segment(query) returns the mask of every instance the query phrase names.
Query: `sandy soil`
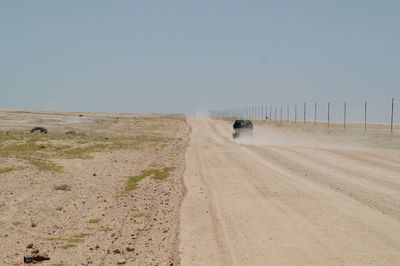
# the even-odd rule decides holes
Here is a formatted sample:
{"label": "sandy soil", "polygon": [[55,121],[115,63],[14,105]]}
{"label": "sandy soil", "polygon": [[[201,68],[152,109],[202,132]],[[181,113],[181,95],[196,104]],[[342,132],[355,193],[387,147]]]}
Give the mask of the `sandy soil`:
{"label": "sandy soil", "polygon": [[[185,150],[188,143],[189,128],[183,116],[141,116],[117,114],[93,114],[1,111],[0,116],[0,249],[0,265],[22,265],[24,255],[38,252],[51,258],[42,265],[166,265],[179,264],[177,240],[179,221],[179,208],[184,191],[182,177],[185,166],[184,161]],[[50,134],[32,134],[27,132],[34,126],[46,126]],[[129,179],[139,177],[143,178],[128,188]],[[167,176],[156,175],[160,169],[166,169]],[[68,131],[75,131],[69,135],[64,135]]]}
{"label": "sandy soil", "polygon": [[400,265],[400,135],[373,130],[365,134],[357,126],[345,132],[339,129],[328,131],[323,127],[298,127],[267,124],[256,124],[254,138],[232,140],[231,123],[202,117],[188,119],[192,129],[190,145],[186,154],[187,167],[184,178],[187,190],[181,209],[180,251],[182,265]]}

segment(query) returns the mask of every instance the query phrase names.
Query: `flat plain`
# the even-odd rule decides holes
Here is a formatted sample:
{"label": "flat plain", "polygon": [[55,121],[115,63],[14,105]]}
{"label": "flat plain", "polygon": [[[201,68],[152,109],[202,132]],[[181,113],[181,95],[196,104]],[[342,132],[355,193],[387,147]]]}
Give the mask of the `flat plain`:
{"label": "flat plain", "polygon": [[[0,119],[0,265],[22,265],[24,256],[37,253],[50,257],[44,265],[109,265],[124,264],[144,265],[169,264],[178,262],[177,243],[179,208],[184,191],[182,180],[184,168],[184,154],[188,140],[189,128],[183,115],[143,115],[88,113],[64,113],[13,111],[1,111]],[[38,126],[48,129],[47,135],[39,132],[30,133],[31,129]]]}

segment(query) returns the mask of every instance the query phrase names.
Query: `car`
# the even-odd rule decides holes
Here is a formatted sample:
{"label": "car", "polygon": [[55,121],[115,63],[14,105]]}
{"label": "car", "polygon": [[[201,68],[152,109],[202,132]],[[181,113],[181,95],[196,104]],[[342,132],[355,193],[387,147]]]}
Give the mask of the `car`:
{"label": "car", "polygon": [[236,120],[233,125],[233,130],[234,130],[233,134],[233,138],[237,138],[241,136],[253,136],[253,123],[249,120]]}

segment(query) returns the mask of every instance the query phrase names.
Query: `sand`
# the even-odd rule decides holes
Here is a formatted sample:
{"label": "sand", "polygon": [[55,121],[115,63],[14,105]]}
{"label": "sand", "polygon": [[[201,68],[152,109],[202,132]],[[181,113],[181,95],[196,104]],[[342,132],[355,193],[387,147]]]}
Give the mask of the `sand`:
{"label": "sand", "polygon": [[[1,134],[0,169],[0,265],[22,265],[23,256],[38,252],[51,258],[42,265],[114,265],[118,264],[134,265],[170,265],[179,263],[178,250],[179,207],[184,193],[182,177],[185,166],[184,155],[188,140],[189,129],[183,116],[134,115],[112,114],[29,112],[2,111],[0,115]],[[135,189],[127,191],[129,177],[138,176],[145,170],[159,171],[167,168],[168,176],[157,179],[151,175],[139,181]],[[45,126],[49,131],[49,135],[27,133],[34,126]],[[66,131],[74,131],[73,135],[65,135]],[[29,149],[38,149],[33,153]]]}
{"label": "sand", "polygon": [[400,259],[400,141],[399,134],[391,134],[381,127],[370,130],[365,134],[360,126],[354,125],[345,132],[338,126],[328,131],[324,125],[313,127],[309,125],[285,125],[278,123],[256,123],[254,138],[232,139],[232,121],[213,120],[205,117],[189,118],[192,129],[190,145],[186,154],[186,170],[184,179],[187,190],[181,209],[180,253],[182,265],[399,265]]}

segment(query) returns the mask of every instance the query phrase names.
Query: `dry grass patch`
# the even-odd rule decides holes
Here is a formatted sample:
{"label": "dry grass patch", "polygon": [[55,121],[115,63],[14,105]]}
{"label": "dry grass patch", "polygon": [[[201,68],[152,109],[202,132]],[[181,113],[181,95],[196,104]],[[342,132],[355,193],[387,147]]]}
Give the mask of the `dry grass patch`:
{"label": "dry grass patch", "polygon": [[[135,150],[147,147],[157,147],[166,145],[173,139],[165,136],[149,133],[139,133],[128,135],[119,135],[111,136],[103,134],[67,136],[60,134],[51,133],[44,135],[36,135],[14,132],[16,133],[0,133],[0,158],[15,158],[26,162],[41,171],[58,172],[62,172],[64,168],[51,160],[56,159],[93,159],[93,154],[97,152],[103,152],[115,150]],[[6,168],[0,168],[0,174],[20,169],[17,167],[8,167]]]}
{"label": "dry grass patch", "polygon": [[0,170],[0,174],[4,174],[14,171],[22,169],[21,167],[1,167]]}
{"label": "dry grass patch", "polygon": [[90,224],[95,224],[101,221],[101,219],[91,219],[87,222]]}
{"label": "dry grass patch", "polygon": [[113,230],[109,227],[107,226],[106,226],[101,226],[99,230],[99,231],[104,232],[108,232]]}
{"label": "dry grass patch", "polygon": [[83,233],[76,235],[67,238],[61,237],[46,238],[46,240],[50,241],[61,242],[64,244],[60,246],[62,247],[60,248],[67,249],[72,248],[77,246],[77,244],[82,243],[84,242],[86,237],[90,235],[89,234]]}
{"label": "dry grass patch", "polygon": [[174,169],[171,167],[165,167],[161,169],[156,169],[144,170],[138,175],[129,177],[128,181],[125,187],[125,191],[131,191],[137,188],[138,187],[138,183],[143,179],[147,177],[151,177],[157,180],[162,180],[169,177],[171,172]]}
{"label": "dry grass patch", "polygon": [[133,217],[138,218],[142,217],[146,215],[147,214],[143,212],[138,210],[133,210],[131,214]]}

